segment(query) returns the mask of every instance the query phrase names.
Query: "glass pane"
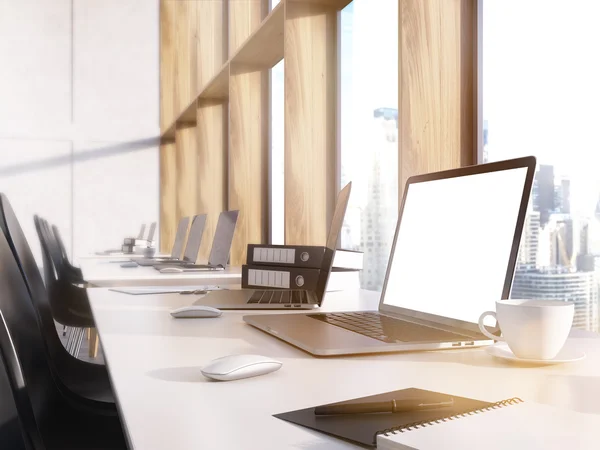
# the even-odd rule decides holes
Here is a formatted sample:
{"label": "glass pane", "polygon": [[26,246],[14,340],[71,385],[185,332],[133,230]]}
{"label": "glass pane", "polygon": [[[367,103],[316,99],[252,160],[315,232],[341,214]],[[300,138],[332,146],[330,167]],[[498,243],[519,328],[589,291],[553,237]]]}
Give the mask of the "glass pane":
{"label": "glass pane", "polygon": [[342,248],[364,251],[364,268],[361,275],[361,285],[364,289],[381,290],[397,219],[398,201],[398,0],[354,0],[341,13],[341,185],[353,181],[352,193],[342,233]]}
{"label": "glass pane", "polygon": [[598,331],[598,307],[600,259],[600,153],[596,139],[597,125],[600,121],[600,66],[597,61],[597,44],[600,40],[600,2],[576,0],[567,3],[547,0],[515,0],[487,1],[483,3],[483,93],[484,161],[491,161],[533,154],[538,158],[538,166],[512,292],[512,298],[528,298],[575,302],[575,327]]}
{"label": "glass pane", "polygon": [[271,244],[284,244],[284,147],[285,143],[284,138],[284,62],[283,60],[271,69],[271,158],[270,162],[271,184],[270,194],[271,198]]}

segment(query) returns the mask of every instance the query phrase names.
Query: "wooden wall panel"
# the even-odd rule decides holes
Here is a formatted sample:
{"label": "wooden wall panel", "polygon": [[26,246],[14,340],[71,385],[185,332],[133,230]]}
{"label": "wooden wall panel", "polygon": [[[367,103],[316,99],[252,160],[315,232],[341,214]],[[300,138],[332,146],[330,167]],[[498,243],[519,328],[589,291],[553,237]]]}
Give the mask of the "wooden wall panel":
{"label": "wooden wall panel", "polygon": [[475,163],[476,145],[476,0],[448,0],[440,1],[400,0],[399,16],[400,24],[399,66],[400,74],[399,104],[400,138],[399,157],[400,191],[410,176],[426,172],[458,167]]}
{"label": "wooden wall panel", "polygon": [[335,165],[337,126],[336,116],[337,106],[337,9],[313,3],[287,3],[286,10],[284,57],[285,69],[285,240],[287,244],[325,245],[329,223],[334,207],[336,186]]}
{"label": "wooden wall panel", "polygon": [[230,210],[240,210],[231,253],[231,265],[245,264],[247,243],[266,243],[268,238],[268,75],[266,71],[237,73],[232,65],[231,72],[229,97],[230,101],[230,118],[229,181],[228,206]]}
{"label": "wooden wall panel", "polygon": [[177,198],[177,188],[176,181],[177,177],[176,160],[176,153],[175,142],[161,144],[160,151],[160,252],[170,253],[175,237],[177,221],[177,210],[176,206]]}
{"label": "wooden wall panel", "polygon": [[165,131],[174,120],[174,78],[175,70],[174,66],[175,52],[174,32],[175,22],[174,14],[175,12],[175,2],[171,1],[161,1],[160,6],[160,125],[161,133]]}
{"label": "wooden wall panel", "polygon": [[198,156],[198,213],[208,213],[207,220],[199,256],[199,260],[207,260],[211,249],[217,222],[220,213],[227,209],[227,190],[228,106],[227,101],[211,100],[200,100],[197,112]]}
{"label": "wooden wall panel", "polygon": [[177,195],[176,210],[177,220],[185,216],[191,216],[198,213],[198,188],[197,184],[198,174],[198,142],[196,130],[194,125],[186,124],[177,125],[176,133],[176,145]]}
{"label": "wooden wall panel", "polygon": [[199,92],[219,71],[228,58],[228,0],[213,0],[211,1],[203,1],[197,2],[197,92]]}
{"label": "wooden wall panel", "polygon": [[196,70],[197,66],[196,61],[197,53],[196,49],[197,15],[197,1],[173,0],[175,4],[175,40],[176,44],[175,71],[175,113],[177,116],[195,99],[197,86],[197,81]]}
{"label": "wooden wall panel", "polygon": [[229,57],[233,56],[243,43],[259,26],[268,13],[269,5],[268,0],[229,0]]}

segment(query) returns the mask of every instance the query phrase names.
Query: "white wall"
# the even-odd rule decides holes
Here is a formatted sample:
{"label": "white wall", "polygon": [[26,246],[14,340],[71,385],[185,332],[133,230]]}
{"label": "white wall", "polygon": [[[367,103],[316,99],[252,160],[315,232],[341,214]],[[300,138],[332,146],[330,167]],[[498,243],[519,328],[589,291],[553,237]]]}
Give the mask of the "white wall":
{"label": "white wall", "polygon": [[118,247],[124,235],[136,235],[141,222],[158,221],[159,191],[158,148],[159,122],[159,0],[0,0],[0,191],[8,196],[37,258],[41,252],[31,217],[37,212],[59,227],[73,257],[110,247]]}

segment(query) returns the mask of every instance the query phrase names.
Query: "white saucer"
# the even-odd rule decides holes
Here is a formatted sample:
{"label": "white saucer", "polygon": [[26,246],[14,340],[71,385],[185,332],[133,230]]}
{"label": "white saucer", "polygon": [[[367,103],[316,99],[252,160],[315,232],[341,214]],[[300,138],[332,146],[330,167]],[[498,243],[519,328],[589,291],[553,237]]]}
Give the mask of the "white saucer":
{"label": "white saucer", "polygon": [[513,362],[535,365],[550,365],[566,363],[578,361],[583,359],[587,356],[584,352],[568,347],[564,347],[555,358],[549,360],[529,359],[519,358],[515,356],[509,348],[507,344],[498,344],[484,348],[485,352],[492,356]]}

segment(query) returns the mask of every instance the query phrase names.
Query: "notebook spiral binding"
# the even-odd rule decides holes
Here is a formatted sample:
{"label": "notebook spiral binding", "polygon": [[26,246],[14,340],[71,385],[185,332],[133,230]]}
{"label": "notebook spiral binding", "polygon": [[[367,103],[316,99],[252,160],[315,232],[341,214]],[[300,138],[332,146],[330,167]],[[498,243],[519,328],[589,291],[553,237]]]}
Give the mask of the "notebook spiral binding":
{"label": "notebook spiral binding", "polygon": [[383,430],[377,432],[376,435],[381,435],[388,436],[394,434],[402,433],[444,422],[450,421],[500,408],[511,405],[518,404],[524,402],[520,398],[516,397],[510,399],[504,400],[494,403],[487,407],[469,410],[462,413],[451,416],[442,416],[436,419],[432,419],[427,421],[414,422],[400,427],[391,428]]}

